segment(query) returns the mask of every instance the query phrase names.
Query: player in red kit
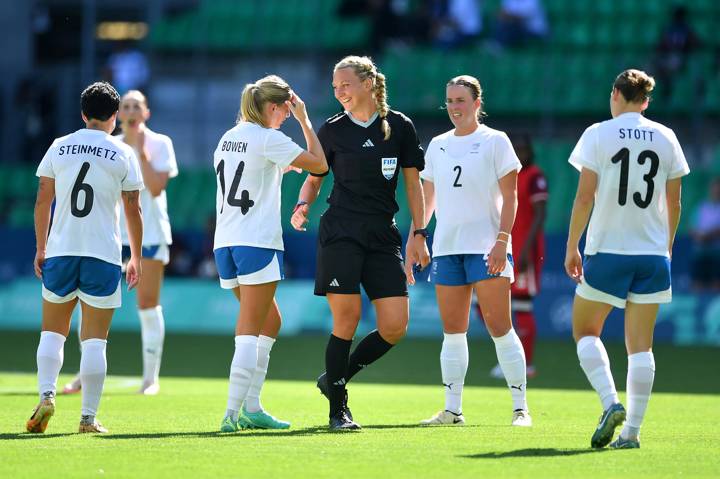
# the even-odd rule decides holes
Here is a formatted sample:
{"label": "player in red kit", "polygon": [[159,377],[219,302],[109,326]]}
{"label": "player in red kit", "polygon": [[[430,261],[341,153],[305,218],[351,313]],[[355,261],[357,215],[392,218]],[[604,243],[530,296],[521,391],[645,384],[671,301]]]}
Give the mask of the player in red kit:
{"label": "player in red kit", "polygon": [[[544,241],[543,226],[546,215],[546,205],[548,197],[547,181],[542,171],[534,162],[534,154],[530,135],[524,134],[509,134],[511,141],[522,166],[518,176],[518,206],[512,233],[512,255],[514,259],[515,282],[511,285],[512,307],[515,328],[524,348],[527,365],[527,378],[535,377],[536,371],[532,363],[536,334],[536,324],[533,312],[533,297],[539,292],[541,270],[544,258]],[[503,379],[503,372],[497,364],[491,371],[491,376]]]}

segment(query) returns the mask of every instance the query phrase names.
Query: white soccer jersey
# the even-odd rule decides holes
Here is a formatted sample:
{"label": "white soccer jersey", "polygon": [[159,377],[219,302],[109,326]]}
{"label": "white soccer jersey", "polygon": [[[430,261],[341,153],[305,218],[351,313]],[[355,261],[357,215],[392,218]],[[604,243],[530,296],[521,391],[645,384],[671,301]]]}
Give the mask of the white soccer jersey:
{"label": "white soccer jersey", "polygon": [[36,175],[55,179],[56,205],[47,245],[46,257],[67,256],[83,256],[94,257],[117,265],[121,265],[120,213],[121,191],[143,190],[143,183],[138,161],[132,148],[121,141],[99,130],[83,129],[55,140],[40,163]]}
{"label": "white soccer jersey", "polygon": [[[499,229],[502,198],[498,180],[513,171],[520,171],[521,165],[506,134],[481,124],[471,135],[455,136],[452,130],[436,137],[429,144],[425,158],[425,168],[421,173],[421,178],[434,183],[436,198],[435,216],[437,221],[433,241],[433,257],[460,254],[488,254],[495,244]],[[512,251],[509,243],[507,251]]]}
{"label": "white soccer jersey", "polygon": [[[140,194],[144,225],[142,244],[146,246],[172,243],[171,228],[168,214],[167,199],[165,189],[157,196],[153,196],[149,190],[145,189]],[[146,128],[146,135],[145,144],[152,168],[156,171],[168,173],[169,178],[177,177],[178,171],[172,140],[169,137]],[[125,223],[121,222],[122,241],[124,245],[130,245]],[[124,135],[118,135],[119,140],[124,140]]]}
{"label": "white soccer jersey", "polygon": [[663,125],[632,112],[622,114],[613,119],[592,125],[583,134],[568,160],[577,169],[587,168],[598,174],[598,182],[594,205],[586,237],[585,254],[605,253],[628,254],[668,255],[669,227],[666,200],[666,181],[689,174],[689,167],[674,132]]}
{"label": "white soccer jersey", "polygon": [[280,131],[248,122],[241,122],[223,135],[213,155],[217,182],[216,209],[217,214],[214,249],[229,246],[251,246],[283,250],[280,208],[283,169],[290,165],[304,150]]}

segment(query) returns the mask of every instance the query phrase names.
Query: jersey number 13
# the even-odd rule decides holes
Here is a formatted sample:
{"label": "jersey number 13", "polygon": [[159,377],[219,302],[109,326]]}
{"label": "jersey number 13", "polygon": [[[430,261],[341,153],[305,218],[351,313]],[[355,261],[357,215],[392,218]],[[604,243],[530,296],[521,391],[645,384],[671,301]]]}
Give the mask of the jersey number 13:
{"label": "jersey number 13", "polygon": [[[643,175],[643,179],[647,184],[647,188],[644,196],[639,192],[633,192],[633,202],[639,207],[644,209],[648,207],[651,203],[654,191],[654,178],[658,172],[659,162],[659,157],[653,150],[643,150],[638,156],[637,160],[638,164],[643,165],[650,159],[650,169],[647,173]],[[627,203],[628,189],[628,184],[630,157],[630,153],[628,148],[622,148],[613,156],[611,160],[613,164],[620,163],[620,180],[618,198],[619,205],[623,206]]]}

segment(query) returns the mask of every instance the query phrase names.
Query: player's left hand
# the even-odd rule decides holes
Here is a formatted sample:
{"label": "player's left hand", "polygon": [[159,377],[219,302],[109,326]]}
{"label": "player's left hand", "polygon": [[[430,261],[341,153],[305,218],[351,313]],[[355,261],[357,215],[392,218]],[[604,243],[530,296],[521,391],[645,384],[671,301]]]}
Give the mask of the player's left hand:
{"label": "player's left hand", "polygon": [[566,255],[564,263],[565,270],[568,275],[571,279],[577,283],[580,283],[583,273],[582,257],[579,252],[578,248],[567,248]]}
{"label": "player's left hand", "polygon": [[128,291],[132,290],[139,282],[142,272],[141,264],[140,259],[135,257],[131,257],[127,264],[126,273],[126,279],[128,286]]}
{"label": "player's left hand", "polygon": [[35,275],[40,279],[42,279],[42,267],[45,260],[45,251],[37,251],[33,263]]}
{"label": "player's left hand", "polygon": [[488,255],[487,260],[487,269],[488,275],[494,276],[498,276],[505,268],[507,260],[507,244],[503,242],[497,241]]}

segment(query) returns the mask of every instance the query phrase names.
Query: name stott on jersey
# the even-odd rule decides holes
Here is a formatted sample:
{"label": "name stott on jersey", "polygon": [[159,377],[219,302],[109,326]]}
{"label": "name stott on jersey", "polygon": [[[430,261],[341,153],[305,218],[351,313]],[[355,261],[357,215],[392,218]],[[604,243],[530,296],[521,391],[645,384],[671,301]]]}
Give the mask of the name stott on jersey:
{"label": "name stott on jersey", "polygon": [[424,167],[423,151],[419,144],[417,134],[411,120],[401,113],[390,110],[386,118],[391,128],[391,136],[386,142],[381,127],[382,122],[376,112],[367,122],[359,121],[346,112],[340,113],[329,119],[323,124],[318,133],[328,164],[334,175],[334,183],[332,191],[327,201],[330,205],[328,212],[341,215],[379,215],[391,217],[400,209],[394,197],[400,169],[414,167],[421,171]]}
{"label": "name stott on jersey", "polygon": [[223,135],[214,153],[214,163],[218,186],[216,200],[217,214],[214,249],[229,246],[250,246],[283,250],[280,208],[283,169],[290,165],[304,150],[280,131],[248,122],[241,122]]}
{"label": "name stott on jersey", "polygon": [[[436,194],[436,206],[435,213],[437,221],[433,244],[433,257],[460,254],[488,254],[495,243],[499,230],[502,201],[498,180],[513,171],[520,171],[521,165],[506,134],[481,124],[476,131],[469,135],[454,136],[455,129],[433,138],[426,153],[426,169],[420,174],[423,179],[433,182]],[[508,251],[513,250],[509,243]]]}
{"label": "name stott on jersey", "polygon": [[56,139],[46,153],[37,170],[36,175],[55,179],[56,204],[46,250],[46,258],[61,256],[85,256],[92,257],[121,266],[121,247],[119,222],[121,191],[134,191],[144,189],[138,161],[132,148],[118,139],[99,130],[81,129],[75,133]]}
{"label": "name stott on jersey", "polygon": [[[140,196],[143,215],[143,245],[172,244],[171,230],[167,207],[167,199],[165,189],[157,196],[153,196],[149,189],[144,189]],[[171,139],[167,135],[160,134],[146,128],[146,137],[145,144],[150,160],[150,164],[156,172],[168,173],[169,178],[177,177],[178,173],[177,163]],[[122,243],[129,246],[129,239],[127,233],[125,222],[121,222]],[[120,134],[119,139],[123,140],[124,136]]]}
{"label": "name stott on jersey", "polygon": [[674,132],[665,126],[647,119],[638,113],[625,113],[613,119],[592,125],[583,134],[568,160],[577,169],[587,168],[598,174],[598,183],[594,206],[586,238],[585,254],[598,253],[668,255],[669,230],[666,200],[666,181],[689,174],[689,167]]}

